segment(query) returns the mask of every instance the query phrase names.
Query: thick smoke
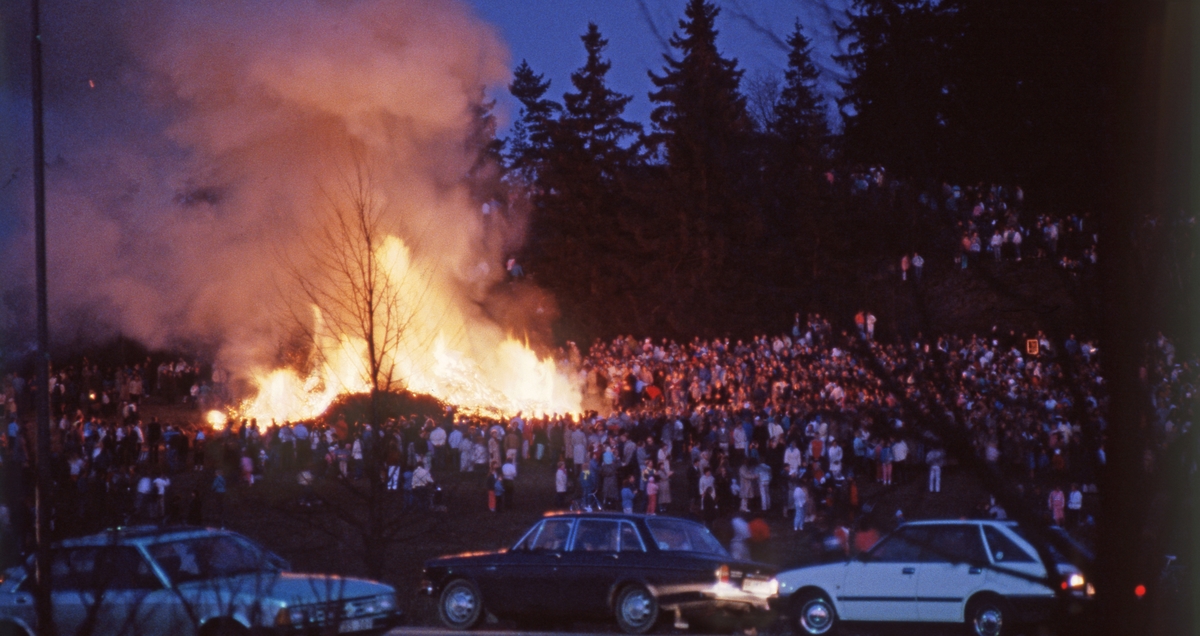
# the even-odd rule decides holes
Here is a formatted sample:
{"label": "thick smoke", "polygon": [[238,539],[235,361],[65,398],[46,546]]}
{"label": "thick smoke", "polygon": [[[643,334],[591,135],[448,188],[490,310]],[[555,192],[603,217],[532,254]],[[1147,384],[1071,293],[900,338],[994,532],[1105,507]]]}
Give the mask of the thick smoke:
{"label": "thick smoke", "polygon": [[[496,33],[460,3],[444,0],[333,1],[329,0],[157,0],[142,2],[52,2],[45,12],[48,106],[47,124],[49,247],[52,317],[56,339],[72,339],[84,324],[101,336],[119,332],[158,348],[186,342],[215,343],[225,364],[238,371],[271,361],[282,339],[279,309],[297,296],[292,282],[280,274],[281,258],[302,264],[305,239],[338,183],[365,166],[378,199],[387,203],[388,224],[424,259],[435,259],[442,284],[452,287],[464,311],[473,311],[502,270],[498,243],[466,181],[479,159],[477,109],[485,89],[507,80],[508,56]],[[10,309],[32,288],[30,228],[10,220],[10,249],[5,250],[3,281]],[[4,169],[18,172],[0,193],[6,215],[31,208],[28,150],[23,142],[3,151]],[[20,113],[29,94],[12,75],[3,96],[6,113]],[[13,49],[14,30],[9,23],[6,47]],[[27,125],[18,115],[11,130]]]}

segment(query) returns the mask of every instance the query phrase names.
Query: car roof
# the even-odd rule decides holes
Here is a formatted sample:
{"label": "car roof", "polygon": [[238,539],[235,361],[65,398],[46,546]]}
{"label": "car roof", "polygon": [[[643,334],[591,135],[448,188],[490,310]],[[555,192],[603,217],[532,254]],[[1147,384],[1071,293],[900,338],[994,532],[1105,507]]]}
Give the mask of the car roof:
{"label": "car roof", "polygon": [[902,526],[943,525],[955,524],[964,525],[984,525],[1006,527],[1013,527],[1017,525],[1015,521],[1007,520],[983,519],[929,519],[925,520],[918,520],[905,522]]}
{"label": "car roof", "polygon": [[563,517],[580,518],[617,519],[633,520],[667,519],[674,521],[682,521],[692,523],[698,523],[692,520],[680,517],[675,517],[667,515],[650,515],[638,513],[627,513],[612,511],[552,511],[545,514],[543,518],[559,518]]}
{"label": "car roof", "polygon": [[156,526],[144,525],[113,528],[100,533],[64,540],[56,545],[65,548],[91,546],[145,544],[196,538],[234,535],[229,531],[212,528],[189,526]]}

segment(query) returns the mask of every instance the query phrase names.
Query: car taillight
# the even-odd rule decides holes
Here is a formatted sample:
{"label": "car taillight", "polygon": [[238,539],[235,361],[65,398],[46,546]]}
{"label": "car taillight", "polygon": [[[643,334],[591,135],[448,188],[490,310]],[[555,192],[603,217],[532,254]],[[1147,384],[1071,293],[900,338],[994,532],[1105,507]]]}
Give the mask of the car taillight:
{"label": "car taillight", "polygon": [[726,565],[722,565],[716,569],[715,574],[718,583],[730,583],[730,568]]}

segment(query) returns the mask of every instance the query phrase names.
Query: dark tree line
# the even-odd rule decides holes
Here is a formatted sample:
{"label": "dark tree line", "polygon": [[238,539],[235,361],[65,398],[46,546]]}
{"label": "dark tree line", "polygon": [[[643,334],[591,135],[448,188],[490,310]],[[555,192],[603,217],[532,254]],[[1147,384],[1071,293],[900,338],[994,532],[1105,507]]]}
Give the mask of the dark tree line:
{"label": "dark tree line", "polygon": [[831,125],[810,43],[798,21],[789,36],[785,75],[768,94],[768,109],[758,92],[751,117],[740,64],[720,52],[717,5],[691,0],[672,37],[660,71],[649,73],[653,108],[649,130],[622,117],[631,96],[617,93],[607,85],[606,41],[594,23],[581,38],[588,57],[559,101],[553,98],[550,82],[522,61],[509,88],[522,107],[503,154],[508,181],[528,195],[532,220],[522,259],[526,271],[556,296],[563,311],[558,337],[580,339],[623,332],[679,337],[748,332],[784,323],[797,307],[851,314],[882,265],[945,230],[913,196],[850,197],[848,175],[879,165],[914,192],[934,189],[942,183],[1017,183],[1036,194],[1047,213],[1086,210],[1095,200],[1101,81],[1094,50],[1099,30],[1095,0],[1065,0],[1031,7],[1013,0],[856,0],[845,24],[835,25],[847,51],[834,59],[850,72],[837,106],[841,121]]}

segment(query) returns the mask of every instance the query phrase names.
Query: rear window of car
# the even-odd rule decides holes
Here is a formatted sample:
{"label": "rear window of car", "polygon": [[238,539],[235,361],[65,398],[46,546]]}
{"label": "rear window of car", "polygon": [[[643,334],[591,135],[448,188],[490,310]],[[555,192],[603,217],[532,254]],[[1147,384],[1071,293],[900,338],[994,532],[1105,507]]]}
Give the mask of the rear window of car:
{"label": "rear window of car", "polygon": [[685,521],[659,518],[645,520],[651,535],[659,550],[668,551],[684,551],[706,553],[728,558],[728,553],[716,538],[704,527],[698,524]]}
{"label": "rear window of car", "polygon": [[572,551],[581,552],[617,552],[618,545],[619,527],[617,521],[585,519],[579,522]]}
{"label": "rear window of car", "polygon": [[51,586],[56,591],[79,590],[95,591],[135,589],[139,590],[158,589],[163,586],[148,564],[135,548],[127,546],[101,546],[55,550],[51,559]]}
{"label": "rear window of car", "polygon": [[987,563],[987,557],[981,541],[979,527],[974,524],[947,524],[945,525],[933,525],[922,528],[927,533],[923,545],[922,560],[933,562],[968,563]]}

